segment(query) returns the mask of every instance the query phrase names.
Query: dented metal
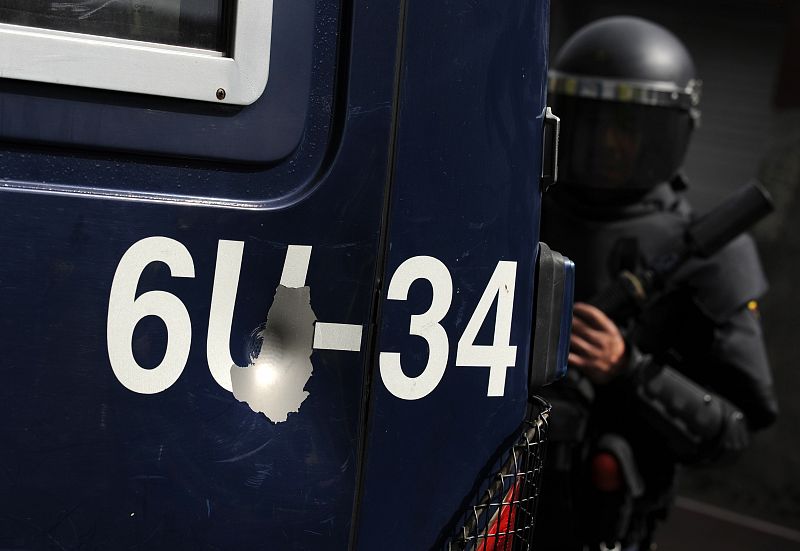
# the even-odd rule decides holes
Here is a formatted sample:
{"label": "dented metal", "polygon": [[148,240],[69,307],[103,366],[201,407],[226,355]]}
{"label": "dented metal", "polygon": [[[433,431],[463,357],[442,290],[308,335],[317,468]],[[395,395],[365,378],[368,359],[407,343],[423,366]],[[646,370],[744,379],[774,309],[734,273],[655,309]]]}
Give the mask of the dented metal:
{"label": "dented metal", "polygon": [[309,286],[294,288],[279,285],[268,313],[265,328],[257,335],[261,342],[258,352],[251,360],[247,367],[232,365],[230,371],[234,397],[240,401],[248,404],[255,412],[264,414],[273,424],[286,421],[289,413],[297,412],[310,393],[304,389],[313,372],[311,357],[316,317],[310,305],[310,290]]}

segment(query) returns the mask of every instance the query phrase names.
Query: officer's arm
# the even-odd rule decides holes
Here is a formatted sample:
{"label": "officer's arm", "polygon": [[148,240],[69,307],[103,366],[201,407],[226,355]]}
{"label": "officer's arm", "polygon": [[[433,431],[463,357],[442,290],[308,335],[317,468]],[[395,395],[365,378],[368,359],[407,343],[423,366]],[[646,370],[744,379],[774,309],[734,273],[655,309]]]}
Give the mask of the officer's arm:
{"label": "officer's arm", "polygon": [[[619,392],[619,398],[633,401],[635,408],[633,414],[642,416],[650,427],[659,434],[677,459],[691,461],[733,454],[745,448],[749,442],[749,435],[743,413],[730,402],[697,384],[670,366],[659,365],[648,355],[641,354],[635,346],[625,341],[619,329],[604,313],[595,307],[584,303],[575,303],[573,325],[569,363],[594,383],[603,387],[610,386],[610,390]],[[735,339],[739,332],[735,326],[721,332],[723,340]]]}
{"label": "officer's arm", "polygon": [[715,382],[714,389],[728,398],[742,409],[751,429],[756,430],[769,426],[775,421],[778,411],[777,400],[773,388],[772,379],[760,322],[757,302],[753,300],[717,327],[713,355],[720,360],[713,366],[709,376]]}
{"label": "officer's arm", "polygon": [[749,431],[765,427],[775,421],[777,413],[777,403],[773,394],[769,369],[757,313],[751,308],[744,307],[716,327],[714,349],[707,366],[695,366],[709,374],[707,379],[715,382],[713,391],[696,383],[672,367],[656,365],[650,356],[640,354],[633,346],[630,350],[630,369],[628,377],[620,383],[627,386],[635,398],[640,414],[648,418],[652,427],[660,432],[677,458],[685,461],[712,460],[735,454],[749,445]]}
{"label": "officer's arm", "polygon": [[643,416],[651,427],[663,437],[668,449],[680,460],[687,461],[713,460],[738,453],[749,445],[749,430],[743,412],[725,398],[700,386],[672,367],[656,365],[650,356],[634,352],[636,365],[627,380],[620,382],[627,387],[635,402],[636,414]]}

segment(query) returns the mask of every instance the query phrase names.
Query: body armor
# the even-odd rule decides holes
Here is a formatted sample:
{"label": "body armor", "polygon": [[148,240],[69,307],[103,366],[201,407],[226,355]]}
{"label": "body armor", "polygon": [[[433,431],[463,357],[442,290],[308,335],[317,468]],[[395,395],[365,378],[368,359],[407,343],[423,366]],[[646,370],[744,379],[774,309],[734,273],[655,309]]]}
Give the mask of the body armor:
{"label": "body armor", "polygon": [[[692,259],[672,276],[663,294],[627,327],[621,327],[629,352],[627,370],[612,383],[596,387],[572,368],[566,379],[544,390],[547,398],[554,403],[551,439],[543,500],[540,540],[544,549],[582,549],[583,544],[607,545],[649,542],[655,523],[668,508],[676,463],[708,462],[737,452],[747,446],[749,431],[770,424],[778,413],[757,313],[751,305],[768,289],[752,239],[742,235],[709,259]],[[542,233],[548,243],[569,253],[576,263],[576,301],[585,301],[605,286],[621,271],[659,257],[673,240],[684,232],[694,216],[688,203],[667,183],[655,187],[636,203],[603,205],[582,203],[564,189],[547,197],[544,207]],[[613,492],[598,490],[592,482],[592,460],[599,452],[612,454],[620,466],[621,488]],[[618,442],[608,451],[605,441]],[[574,541],[564,541],[564,533],[570,534]]]}

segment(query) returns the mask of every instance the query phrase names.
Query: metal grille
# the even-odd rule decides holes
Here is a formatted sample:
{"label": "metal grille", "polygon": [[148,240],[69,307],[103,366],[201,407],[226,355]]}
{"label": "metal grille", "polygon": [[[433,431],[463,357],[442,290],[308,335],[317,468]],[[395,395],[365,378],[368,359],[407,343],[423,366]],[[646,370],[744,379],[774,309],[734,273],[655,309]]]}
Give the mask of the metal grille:
{"label": "metal grille", "polygon": [[520,551],[532,549],[532,541],[538,497],[540,490],[550,405],[541,398],[535,397],[534,410],[526,422],[520,437],[502,461],[502,467],[488,482],[488,486],[464,517],[459,535],[449,544],[450,551]]}

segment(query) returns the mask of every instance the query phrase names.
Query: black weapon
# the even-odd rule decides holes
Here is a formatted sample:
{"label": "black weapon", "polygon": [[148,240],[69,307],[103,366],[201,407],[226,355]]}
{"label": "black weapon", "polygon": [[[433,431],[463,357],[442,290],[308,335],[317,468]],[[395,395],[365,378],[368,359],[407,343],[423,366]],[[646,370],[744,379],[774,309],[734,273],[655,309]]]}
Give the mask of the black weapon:
{"label": "black weapon", "polygon": [[661,291],[669,277],[691,257],[709,257],[773,210],[773,203],[768,192],[758,182],[753,181],[739,190],[708,213],[694,221],[680,238],[668,248],[667,252],[635,272],[623,270],[611,284],[594,296],[589,303],[600,309],[613,320],[618,323],[628,319],[642,309],[645,304]]}

